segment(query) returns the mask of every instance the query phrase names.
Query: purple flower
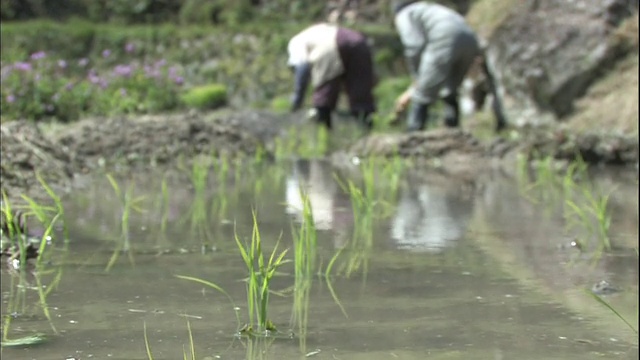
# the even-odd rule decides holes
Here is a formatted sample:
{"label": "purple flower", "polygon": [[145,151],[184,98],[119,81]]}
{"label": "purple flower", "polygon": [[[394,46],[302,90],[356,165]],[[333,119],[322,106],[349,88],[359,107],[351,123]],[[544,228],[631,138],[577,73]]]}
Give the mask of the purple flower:
{"label": "purple flower", "polygon": [[108,87],[109,83],[106,79],[100,79],[99,81],[99,85],[101,89],[106,89]]}
{"label": "purple flower", "polygon": [[120,88],[120,95],[123,97],[127,96],[127,92],[125,88]]}
{"label": "purple flower", "polygon": [[166,60],[164,59],[162,59],[160,60],[155,63],[155,67],[162,67],[166,65]]}
{"label": "purple flower", "polygon": [[95,70],[91,69],[88,74],[87,77],[90,83],[95,84],[99,83],[101,79],[100,78],[96,73]]}
{"label": "purple flower", "polygon": [[71,91],[73,89],[74,85],[72,82],[70,82],[65,85],[65,89],[68,91]]}
{"label": "purple flower", "polygon": [[183,85],[184,81],[184,78],[182,76],[178,76],[174,78],[174,82],[178,85]]}
{"label": "purple flower", "polygon": [[12,103],[15,102],[16,98],[13,94],[10,94],[6,96],[6,100],[8,103]]}
{"label": "purple flower", "polygon": [[81,67],[86,67],[88,65],[89,61],[87,58],[83,58],[78,61],[78,65]]}
{"label": "purple flower", "polygon": [[14,68],[17,70],[23,71],[27,72],[32,70],[32,67],[30,63],[26,62],[17,62],[14,64]]}
{"label": "purple flower", "polygon": [[105,49],[102,53],[102,56],[105,58],[109,57],[111,55],[111,51],[109,49]]}
{"label": "purple flower", "polygon": [[43,51],[39,51],[34,53],[33,53],[30,58],[33,60],[37,60],[42,59],[46,57],[46,53]]}
{"label": "purple flower", "polygon": [[135,51],[135,45],[132,43],[127,43],[125,46],[125,50],[127,53],[131,53],[131,52]]}
{"label": "purple flower", "polygon": [[65,69],[67,66],[67,62],[64,60],[59,60],[58,62],[58,66],[63,69]]}
{"label": "purple flower", "polygon": [[144,68],[145,73],[148,78],[158,78],[160,75],[159,71],[147,65],[145,65]]}
{"label": "purple flower", "polygon": [[113,71],[115,75],[121,76],[124,77],[130,77],[132,73],[132,67],[129,65],[117,65],[114,69]]}

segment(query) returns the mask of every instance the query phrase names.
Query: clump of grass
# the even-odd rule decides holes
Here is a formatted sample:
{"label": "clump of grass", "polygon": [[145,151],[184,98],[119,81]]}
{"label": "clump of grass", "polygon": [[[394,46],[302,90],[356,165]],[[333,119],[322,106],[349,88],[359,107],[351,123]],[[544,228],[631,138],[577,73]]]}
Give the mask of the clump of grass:
{"label": "clump of grass", "polygon": [[224,106],[227,101],[227,89],[225,85],[219,84],[210,84],[191,88],[182,95],[181,99],[187,106],[200,109],[215,109]]}
{"label": "clump of grass", "polygon": [[138,205],[145,197],[133,197],[134,184],[132,182],[123,193],[117,181],[109,174],[107,174],[107,178],[116,196],[119,200],[121,204],[120,231],[116,247],[108,263],[105,268],[105,271],[110,271],[117,260],[121,252],[127,253],[130,263],[134,264],[133,252],[131,250],[130,235],[129,231],[130,217],[133,210],[141,213],[145,211]]}
{"label": "clump of grass", "polygon": [[[270,288],[271,282],[276,274],[277,269],[289,261],[284,259],[288,249],[281,251],[277,256],[279,240],[266,262],[262,247],[262,243],[255,211],[253,211],[253,229],[250,243],[246,244],[241,241],[236,232],[235,240],[249,275],[247,281],[247,295],[249,323],[240,332],[250,336],[269,336],[276,328],[268,316]],[[257,323],[253,321],[257,319]]]}

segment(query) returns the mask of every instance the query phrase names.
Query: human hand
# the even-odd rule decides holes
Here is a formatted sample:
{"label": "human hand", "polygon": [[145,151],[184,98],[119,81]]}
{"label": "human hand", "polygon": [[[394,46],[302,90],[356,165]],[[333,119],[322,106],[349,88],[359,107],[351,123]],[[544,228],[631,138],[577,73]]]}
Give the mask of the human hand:
{"label": "human hand", "polygon": [[396,99],[395,106],[395,112],[398,113],[405,111],[409,104],[411,99],[411,89],[409,89],[404,92]]}

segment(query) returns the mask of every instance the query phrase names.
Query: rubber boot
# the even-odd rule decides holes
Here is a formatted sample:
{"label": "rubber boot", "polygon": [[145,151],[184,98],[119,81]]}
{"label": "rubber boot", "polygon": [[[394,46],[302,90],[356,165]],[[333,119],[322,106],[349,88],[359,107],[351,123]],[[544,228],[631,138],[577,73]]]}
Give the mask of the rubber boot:
{"label": "rubber boot", "polygon": [[427,121],[429,106],[428,104],[422,104],[412,101],[408,112],[407,119],[407,130],[408,132],[425,130],[424,129]]}
{"label": "rubber boot", "polygon": [[445,125],[450,128],[454,128],[459,126],[459,108],[458,101],[456,96],[450,96],[443,99],[444,103]]}
{"label": "rubber boot", "polygon": [[332,120],[331,109],[327,107],[320,107],[316,108],[317,112],[316,119],[318,123],[325,125],[327,129],[331,129],[332,127]]}
{"label": "rubber boot", "polygon": [[351,114],[366,131],[368,131],[372,130],[373,126],[373,122],[371,117],[372,113],[367,111],[352,111]]}

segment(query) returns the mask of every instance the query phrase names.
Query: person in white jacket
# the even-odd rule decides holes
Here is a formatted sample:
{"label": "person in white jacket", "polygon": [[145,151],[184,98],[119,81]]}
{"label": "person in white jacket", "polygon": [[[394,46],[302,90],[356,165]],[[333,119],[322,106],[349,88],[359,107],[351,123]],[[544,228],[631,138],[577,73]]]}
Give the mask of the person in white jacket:
{"label": "person in white jacket", "polygon": [[371,128],[371,115],[376,109],[373,93],[375,83],[372,55],[371,50],[364,35],[356,31],[328,23],[320,23],[309,27],[292,37],[288,44],[288,65],[293,69],[295,78],[294,91],[291,101],[291,111],[297,111],[302,106],[307,88],[310,82],[313,88],[313,105],[317,114],[317,120],[329,128],[333,127],[331,116],[336,107],[340,91],[343,86],[348,98],[351,114],[362,122],[366,127]]}
{"label": "person in white jacket", "polygon": [[422,131],[427,123],[430,105],[441,97],[445,105],[445,125],[449,127],[459,127],[458,89],[474,60],[481,52],[475,33],[467,24],[463,16],[451,9],[433,2],[415,1],[393,1],[394,23],[404,48],[404,52],[413,81],[410,87],[396,100],[396,111],[403,111],[409,106],[407,117],[407,131]]}

